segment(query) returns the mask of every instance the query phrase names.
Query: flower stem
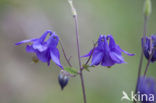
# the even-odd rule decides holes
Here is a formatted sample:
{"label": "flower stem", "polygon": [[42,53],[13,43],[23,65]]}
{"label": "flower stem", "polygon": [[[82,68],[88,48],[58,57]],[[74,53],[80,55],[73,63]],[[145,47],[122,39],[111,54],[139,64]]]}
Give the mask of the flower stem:
{"label": "flower stem", "polygon": [[77,50],[78,56],[79,66],[80,72],[79,72],[81,83],[82,91],[83,93],[83,97],[84,103],[87,103],[85,89],[84,81],[83,74],[83,69],[81,64],[80,53],[79,41],[78,28],[78,23],[77,14],[76,10],[73,5],[72,0],[68,0],[68,2],[70,5],[72,11],[73,19],[74,17],[75,26],[76,38]]}
{"label": "flower stem", "polygon": [[81,65],[80,54],[79,41],[78,28],[78,24],[77,15],[73,16],[74,17],[75,27],[76,32],[75,30],[76,34],[76,41],[77,45],[78,57],[79,64],[80,72],[81,85],[83,94],[83,97],[84,103],[87,103],[85,89],[84,80],[83,75],[83,71],[81,70],[83,70]]}
{"label": "flower stem", "polygon": [[66,55],[65,51],[61,42],[62,41],[59,42],[64,56],[66,61],[71,68],[72,66],[72,64],[70,62],[70,58],[68,59]]}
{"label": "flower stem", "polygon": [[151,59],[150,57],[147,63],[146,68],[144,74],[144,78],[146,76],[149,65],[151,61]]}
{"label": "flower stem", "polygon": [[[138,69],[138,73],[136,86],[135,91],[135,95],[137,93],[139,81],[139,77],[141,76],[142,65],[143,61],[143,57],[144,55],[143,53],[144,49],[143,51],[144,48],[141,50],[141,52],[140,61]],[[144,44],[146,39],[147,29],[147,24],[148,18],[145,14],[144,19],[144,23],[143,36],[143,40],[144,38],[143,43],[143,48],[144,46]],[[136,101],[133,102],[136,103]]]}
{"label": "flower stem", "polygon": [[151,53],[146,66],[144,74],[144,78],[146,76],[149,66],[151,62],[152,57],[155,51],[155,48],[153,48],[152,53]]}
{"label": "flower stem", "polygon": [[143,61],[143,51],[141,51],[140,61],[139,66],[138,73],[136,86],[135,93],[137,93],[138,87],[139,82],[138,84],[139,81],[139,78],[141,74],[142,65]]}
{"label": "flower stem", "polygon": [[88,64],[94,52],[95,48],[97,44],[97,43],[98,42],[94,43],[93,48],[91,54],[85,64],[86,66]]}

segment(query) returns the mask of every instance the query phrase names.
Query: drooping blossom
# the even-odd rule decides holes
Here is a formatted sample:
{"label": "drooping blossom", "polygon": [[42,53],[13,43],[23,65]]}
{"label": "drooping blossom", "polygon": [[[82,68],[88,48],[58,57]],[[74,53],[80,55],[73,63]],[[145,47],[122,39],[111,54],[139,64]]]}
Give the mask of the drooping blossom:
{"label": "drooping blossom", "polygon": [[[109,67],[115,64],[118,64],[125,63],[124,58],[122,56],[122,52],[128,55],[128,56],[132,56],[135,54],[131,54],[127,52],[120,48],[120,46],[116,44],[114,39],[112,35],[100,35],[98,41],[98,45],[93,49],[91,49],[89,53],[81,57],[88,57],[92,55],[91,67],[92,66],[96,65],[96,66],[100,64],[100,65]],[[109,44],[108,42],[109,40]],[[93,54],[92,52],[93,50]]]}
{"label": "drooping blossom", "polygon": [[[60,56],[59,51],[57,47],[59,41],[59,37],[55,34],[56,33],[49,30],[48,30],[39,38],[32,39],[26,40],[24,40],[20,42],[16,43],[16,45],[19,45],[24,43],[30,43],[28,42],[32,43],[30,45],[28,44],[26,47],[26,51],[31,53],[35,53],[38,59],[43,62],[48,64],[49,66],[50,64],[51,58],[53,62],[60,67],[63,68],[63,67],[60,62]],[[46,38],[49,33],[50,36],[46,42],[45,40]]]}
{"label": "drooping blossom", "polygon": [[149,61],[150,56],[152,53],[153,50],[153,55],[151,59],[151,63],[152,62],[156,61],[156,35],[151,35],[153,36],[147,37],[146,35],[145,40],[145,42],[143,37],[142,39],[142,46],[144,53],[144,54],[147,60],[148,59]]}
{"label": "drooping blossom", "polygon": [[138,88],[138,92],[140,96],[139,97],[141,98],[139,98],[142,103],[156,103],[153,101],[156,101],[156,82],[154,78],[150,77],[145,77],[141,76],[139,79]]}

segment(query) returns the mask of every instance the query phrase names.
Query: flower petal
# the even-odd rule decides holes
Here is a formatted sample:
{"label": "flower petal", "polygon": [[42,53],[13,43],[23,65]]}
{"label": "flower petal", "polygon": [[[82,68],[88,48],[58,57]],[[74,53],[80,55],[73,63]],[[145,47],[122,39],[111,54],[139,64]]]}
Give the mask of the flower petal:
{"label": "flower petal", "polygon": [[45,51],[48,47],[46,44],[47,43],[41,43],[38,41],[37,41],[33,43],[32,46],[33,48],[39,50],[41,52]]}
{"label": "flower petal", "polygon": [[151,36],[152,40],[153,44],[152,42],[154,48],[155,46],[156,48],[156,34]]}
{"label": "flower petal", "polygon": [[94,65],[99,65],[102,60],[103,56],[103,52],[98,50],[99,49],[95,49],[93,55],[92,59],[91,66]]}
{"label": "flower petal", "polygon": [[26,47],[26,51],[29,52],[35,52],[35,49],[31,46],[27,45]]}
{"label": "flower petal", "polygon": [[32,39],[28,40],[24,40],[17,43],[15,44],[18,45],[25,43],[32,42],[39,40],[40,39]]}
{"label": "flower petal", "polygon": [[40,38],[40,42],[44,42],[44,41],[48,34],[50,34],[51,36],[52,32],[53,31],[48,30],[45,32],[44,33]]}
{"label": "flower petal", "polygon": [[48,47],[52,48],[56,48],[58,44],[59,40],[59,38],[55,33],[55,31],[49,38],[47,41],[47,43]]}
{"label": "flower petal", "polygon": [[104,66],[111,66],[115,64],[116,62],[112,60],[111,55],[110,57],[109,52],[105,53],[105,54],[102,60],[101,65]]}
{"label": "flower petal", "polygon": [[60,57],[59,50],[56,48],[54,48],[50,50],[50,54],[51,58],[53,61],[54,62],[61,68],[63,69],[63,67],[60,62]]}
{"label": "flower petal", "polygon": [[122,53],[118,45],[116,45],[115,41],[112,35],[108,35],[107,38],[108,40],[109,38],[109,47],[111,52],[114,52],[119,55],[122,55]]}
{"label": "flower petal", "polygon": [[114,52],[110,52],[109,54],[111,58],[114,62],[119,64],[124,63],[125,63],[124,58],[123,59],[122,55],[118,55],[118,54]]}
{"label": "flower petal", "polygon": [[116,45],[115,41],[112,35],[108,35],[107,38],[108,39],[109,37],[109,48],[113,51],[114,51],[119,54],[122,54],[119,52],[124,52],[126,54],[130,56],[134,56],[135,54],[128,53],[127,51],[121,49],[120,46]]}
{"label": "flower petal", "polygon": [[102,50],[105,51],[109,51],[109,48],[108,43],[106,37],[106,35],[100,35],[99,39],[98,40],[98,44],[97,48]]}
{"label": "flower petal", "polygon": [[36,54],[39,60],[43,62],[47,62],[49,64],[51,59],[49,51],[47,50],[43,52],[41,52],[37,50],[36,49]]}
{"label": "flower petal", "polygon": [[150,44],[150,39],[147,37],[146,36],[145,41],[144,43],[144,38],[141,39],[143,51],[144,51],[144,54],[147,59],[149,59],[149,52],[151,47]]}
{"label": "flower petal", "polygon": [[122,49],[118,46],[118,49],[122,52],[128,55],[129,56],[134,56],[135,54],[130,53]]}
{"label": "flower petal", "polygon": [[114,39],[112,35],[108,35],[107,38],[108,40],[109,38],[109,48],[112,49],[116,48],[116,44]]}

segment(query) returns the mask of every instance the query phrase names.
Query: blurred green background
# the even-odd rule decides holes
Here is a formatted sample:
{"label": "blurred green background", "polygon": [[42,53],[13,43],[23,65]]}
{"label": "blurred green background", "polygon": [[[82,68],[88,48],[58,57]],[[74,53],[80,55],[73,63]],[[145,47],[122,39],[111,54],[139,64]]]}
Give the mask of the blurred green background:
{"label": "blurred green background", "polygon": [[[74,24],[69,5],[67,0],[0,0],[0,103],[83,103],[79,76],[75,78],[71,78],[67,87],[62,92],[58,83],[57,78],[59,71],[59,69],[52,61],[50,67],[43,63],[33,64],[31,60],[32,54],[25,52],[25,46],[15,46],[14,43],[21,41],[21,40],[38,37],[45,31],[49,29],[54,31],[58,34],[62,41],[68,56],[72,56],[71,61],[74,66],[78,68],[74,28]],[[137,71],[140,54],[140,41],[143,31],[143,8],[144,0],[74,0],[74,4],[77,10],[78,14],[79,25],[80,41],[81,55],[86,54],[92,47],[92,40],[97,41],[99,34],[112,34],[119,45],[123,49],[136,54],[134,57],[130,57],[124,54],[123,55],[127,64],[116,65],[108,69],[108,68],[99,66],[90,70],[93,72],[84,72],[84,76],[88,103],[121,103],[122,92],[123,90],[129,94],[135,87],[136,83]],[[148,35],[156,33],[156,1],[152,0],[152,13],[148,23]],[[147,75],[156,77],[156,63],[152,63]],[[67,66],[67,65],[61,52],[62,65]],[[143,67],[144,69],[147,61],[144,59]],[[128,101],[124,102],[128,103]]]}

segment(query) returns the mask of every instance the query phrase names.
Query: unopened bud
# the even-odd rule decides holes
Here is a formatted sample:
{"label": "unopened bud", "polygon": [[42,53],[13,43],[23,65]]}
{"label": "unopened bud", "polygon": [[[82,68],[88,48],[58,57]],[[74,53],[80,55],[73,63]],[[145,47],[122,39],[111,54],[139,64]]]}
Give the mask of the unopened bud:
{"label": "unopened bud", "polygon": [[152,7],[151,0],[145,0],[144,9],[144,15],[146,16],[150,16],[150,15],[152,11]]}
{"label": "unopened bud", "polygon": [[64,88],[68,83],[69,77],[62,71],[61,71],[58,77],[58,80],[62,90],[64,89]]}
{"label": "unopened bud", "polygon": [[69,4],[70,4],[73,16],[76,16],[77,14],[76,9],[74,8],[72,0],[68,0]]}

